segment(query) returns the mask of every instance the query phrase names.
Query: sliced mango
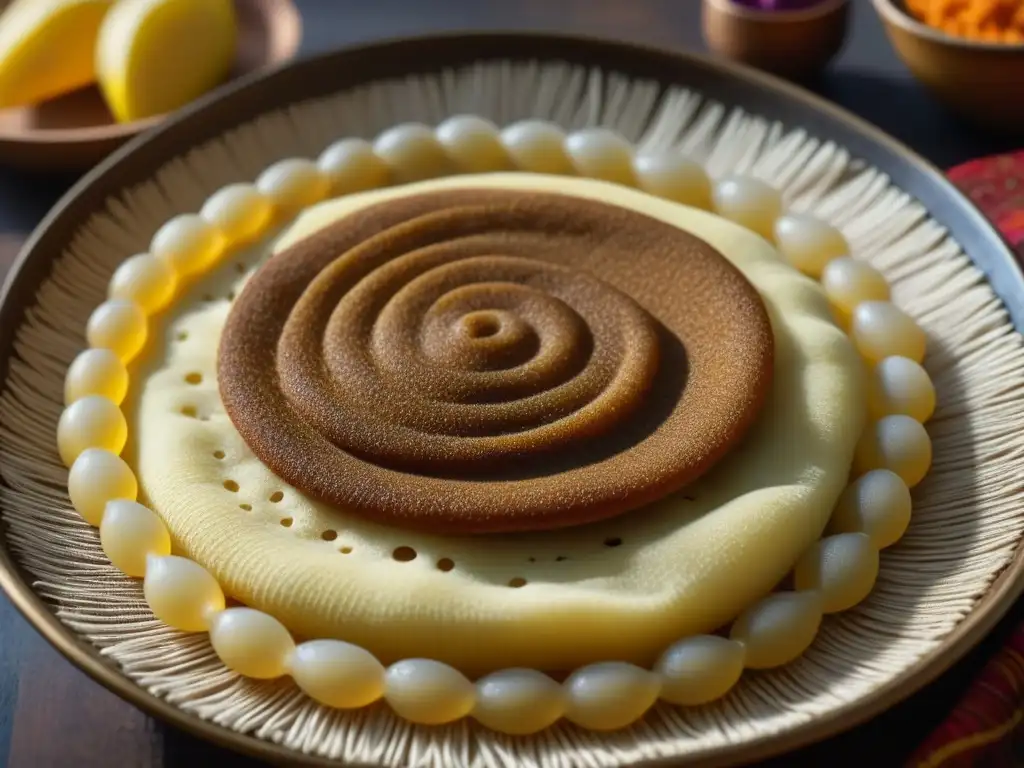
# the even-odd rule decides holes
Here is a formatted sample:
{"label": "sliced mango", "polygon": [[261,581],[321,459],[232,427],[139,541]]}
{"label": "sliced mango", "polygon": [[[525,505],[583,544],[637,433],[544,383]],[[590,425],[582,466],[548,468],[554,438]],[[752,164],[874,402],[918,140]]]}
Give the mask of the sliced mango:
{"label": "sliced mango", "polygon": [[126,122],[163,114],[177,109],[210,90],[226,79],[234,59],[237,35],[235,11],[231,0],[119,0],[103,21],[96,46],[96,70],[101,89],[114,117],[119,121]]}
{"label": "sliced mango", "polygon": [[96,80],[94,48],[101,23],[112,5],[112,0],[14,0],[0,16],[0,109],[37,104],[90,84]]}

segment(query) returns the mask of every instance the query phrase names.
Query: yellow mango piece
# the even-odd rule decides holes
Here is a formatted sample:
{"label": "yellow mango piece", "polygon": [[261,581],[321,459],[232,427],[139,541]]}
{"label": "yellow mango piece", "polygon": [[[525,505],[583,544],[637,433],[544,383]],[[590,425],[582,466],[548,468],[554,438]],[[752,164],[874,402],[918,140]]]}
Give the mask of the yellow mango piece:
{"label": "yellow mango piece", "polygon": [[167,113],[179,108],[220,84],[228,75],[235,53],[237,33],[235,13],[231,0],[120,0],[102,22],[96,49],[96,66],[98,79],[109,108],[118,121],[127,122]]}
{"label": "yellow mango piece", "polygon": [[0,108],[34,105],[93,83],[96,79],[94,48],[100,26],[112,4],[112,0],[14,0],[0,16]]}

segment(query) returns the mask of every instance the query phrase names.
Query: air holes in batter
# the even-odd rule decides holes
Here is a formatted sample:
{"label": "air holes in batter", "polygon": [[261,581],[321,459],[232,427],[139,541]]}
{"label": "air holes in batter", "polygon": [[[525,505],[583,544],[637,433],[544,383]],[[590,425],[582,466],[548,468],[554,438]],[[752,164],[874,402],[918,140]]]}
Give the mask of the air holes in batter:
{"label": "air holes in batter", "polygon": [[442,558],[436,564],[439,571],[445,572],[449,572],[454,569],[455,565],[454,561],[449,558]]}
{"label": "air holes in batter", "polygon": [[321,538],[326,541],[333,541],[337,539],[338,533],[334,530],[326,530],[321,534]]}
{"label": "air holes in batter", "polygon": [[226,295],[226,299],[228,302],[232,302],[235,298],[236,296],[234,292],[235,291],[229,291]]}
{"label": "air holes in batter", "polygon": [[181,331],[176,334],[175,339],[178,341],[184,341],[188,339],[188,331]]}
{"label": "air holes in batter", "polygon": [[526,579],[519,577],[514,577],[508,582],[508,586],[514,588],[520,588],[526,585],[527,583]]}
{"label": "air holes in batter", "polygon": [[197,418],[198,414],[197,408],[192,405],[186,405],[181,407],[180,412],[182,415],[191,418]]}
{"label": "air holes in batter", "polygon": [[197,372],[191,372],[186,374],[184,378],[185,382],[191,385],[197,385],[201,383],[203,379],[202,375]]}
{"label": "air holes in batter", "polygon": [[223,460],[226,456],[225,452],[221,450],[213,451],[213,457],[218,460]]}
{"label": "air holes in batter", "polygon": [[223,482],[223,487],[227,490],[231,492],[239,492],[239,485],[236,481],[228,479]]}
{"label": "air holes in batter", "polygon": [[244,511],[251,511],[252,509],[252,505],[247,503],[243,503],[239,505],[239,508],[243,510]]}
{"label": "air holes in batter", "polygon": [[568,560],[568,556],[562,555],[558,555],[555,559],[556,562],[562,562]]}
{"label": "air holes in batter", "polygon": [[236,271],[240,274],[245,274],[247,267],[243,262],[239,262],[234,265]]}
{"label": "air holes in batter", "polygon": [[392,554],[394,560],[401,562],[408,562],[414,560],[417,556],[417,552],[412,547],[406,546],[400,546],[395,549]]}
{"label": "air holes in batter", "polygon": [[270,502],[274,503],[278,503],[283,500],[284,496],[283,492],[279,491],[275,491],[268,497]]}
{"label": "air holes in batter", "polygon": [[604,540],[604,546],[612,548],[621,546],[623,542],[621,538],[617,537],[612,537]]}
{"label": "air holes in batter", "polygon": [[293,523],[293,519],[291,517],[287,517],[280,520],[281,526],[286,527],[291,527]]}
{"label": "air holes in batter", "polygon": [[350,546],[344,546],[339,549],[340,554],[351,554],[353,550],[354,549]]}

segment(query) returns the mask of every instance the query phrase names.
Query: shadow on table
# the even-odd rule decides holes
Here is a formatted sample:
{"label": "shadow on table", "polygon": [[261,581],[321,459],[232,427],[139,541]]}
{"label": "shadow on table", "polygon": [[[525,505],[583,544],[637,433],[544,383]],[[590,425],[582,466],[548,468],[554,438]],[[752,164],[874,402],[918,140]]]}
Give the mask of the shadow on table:
{"label": "shadow on table", "polygon": [[[14,236],[22,240],[27,238],[26,222],[39,222],[68,189],[77,181],[78,176],[73,174],[40,174],[0,167],[0,200],[4,201],[0,209],[0,232]],[[0,264],[0,283],[6,268],[8,264]]]}
{"label": "shadow on table", "polygon": [[1024,131],[1015,136],[994,136],[972,126],[951,114],[913,79],[896,80],[858,71],[832,71],[808,86],[824,97],[839,103],[910,147],[944,169],[978,157],[1024,148]]}
{"label": "shadow on table", "polygon": [[218,768],[255,768],[267,764],[262,761],[239,754],[203,741],[198,738],[169,726],[156,724],[162,736],[162,758],[160,765],[164,768],[190,768],[203,765],[214,765]]}

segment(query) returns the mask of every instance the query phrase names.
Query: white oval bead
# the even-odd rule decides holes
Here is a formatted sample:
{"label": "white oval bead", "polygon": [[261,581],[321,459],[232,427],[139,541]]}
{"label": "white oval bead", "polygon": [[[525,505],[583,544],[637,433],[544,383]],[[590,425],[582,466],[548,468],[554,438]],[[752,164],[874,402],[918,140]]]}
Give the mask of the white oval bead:
{"label": "white oval bead", "polygon": [[897,356],[891,356],[880,361],[873,369],[869,380],[868,395],[869,413],[875,418],[898,414],[907,415],[922,423],[928,422],[934,412],[937,398],[934,385],[926,370],[918,363],[908,358]]}
{"label": "white oval bead", "polygon": [[673,704],[690,706],[703,704],[718,699],[730,690],[739,680],[744,667],[745,649],[741,644],[727,638],[711,635],[700,635],[680,640],[665,651],[655,666],[655,671],[661,676],[662,684],[660,698]]}
{"label": "white oval bead", "polygon": [[92,526],[100,525],[107,503],[114,499],[135,500],[138,490],[137,480],[131,469],[121,457],[110,451],[97,448],[87,448],[77,456],[70,468],[67,484],[70,501],[77,512]]}
{"label": "white oval bead", "polygon": [[92,395],[77,400],[65,409],[59,419],[57,431],[57,443],[60,456],[66,466],[71,467],[82,452],[89,448],[103,449],[114,454],[120,454],[127,440],[128,430],[124,415],[116,404],[104,397]]}
{"label": "white oval bead", "polygon": [[369,705],[383,697],[385,667],[370,653],[361,647],[338,640],[313,640],[298,645],[291,661],[291,674],[297,685],[309,696],[319,702],[335,708],[352,709]]}
{"label": "white oval bead", "polygon": [[126,364],[139,353],[146,342],[148,331],[146,316],[142,309],[134,302],[121,299],[113,299],[100,304],[93,312],[86,325],[86,339],[91,347],[110,349]]}
{"label": "white oval bead", "polygon": [[128,576],[145,577],[149,556],[165,556],[170,554],[171,542],[168,530],[161,519],[150,509],[132,500],[121,497],[112,500],[107,503],[99,526],[101,545],[110,562]]}
{"label": "white oval bead", "polygon": [[243,183],[235,183],[223,187],[209,197],[200,211],[200,216],[219,231],[229,241],[236,244],[251,241],[263,232],[272,219],[273,211],[272,202],[251,184]]}
{"label": "white oval bead", "polygon": [[387,667],[384,678],[384,697],[398,715],[414,723],[429,725],[437,725],[458,720],[470,713],[475,705],[475,689],[472,683],[457,670],[443,663],[427,659],[406,659]]}
{"label": "white oval bead", "polygon": [[256,183],[256,189],[280,211],[291,212],[300,210],[323,200],[329,192],[329,181],[314,162],[301,158],[289,158],[277,162],[265,169],[258,177]]}
{"label": "white oval bead", "polygon": [[499,128],[490,121],[477,116],[463,115],[449,118],[439,125],[436,130],[437,138],[459,170],[464,173],[482,173],[506,170],[511,167],[511,161],[501,140]]}
{"label": "white oval bead", "polygon": [[515,735],[524,735],[538,732],[550,726],[562,717],[566,710],[566,694],[564,688],[548,676],[534,669],[513,668],[496,672],[476,681],[476,705],[471,715],[483,725],[498,732]]}
{"label": "white oval bead", "polygon": [[907,314],[891,303],[879,301],[868,301],[858,305],[852,314],[851,335],[860,354],[871,363],[877,363],[889,356],[902,356],[919,363],[924,359],[926,348],[926,334]]}
{"label": "white oval bead", "polygon": [[266,613],[246,607],[233,607],[219,612],[213,617],[209,627],[210,641],[216,653],[228,668],[244,676],[256,679],[273,679],[286,675],[295,646],[291,635],[281,622]]}
{"label": "white oval bead", "polygon": [[193,275],[204,271],[218,259],[223,251],[225,243],[222,234],[204,218],[195,214],[182,214],[171,219],[158,230],[152,239],[149,250],[151,254],[166,261],[180,275]]}
{"label": "white oval bead", "polygon": [[847,256],[834,259],[828,263],[822,273],[821,280],[822,286],[832,305],[844,315],[849,316],[860,303],[867,301],[888,301],[890,297],[888,282],[880,272],[864,262]]}
{"label": "white oval bead", "polygon": [[817,590],[821,597],[822,611],[827,614],[844,611],[856,605],[868,596],[876,582],[879,565],[879,554],[871,539],[863,533],[843,533],[824,538],[815,543],[797,562],[794,571],[794,585],[799,590]]}
{"label": "white oval bead", "polygon": [[746,652],[745,666],[751,669],[761,669],[781,666],[797,658],[808,648],[816,635],[822,618],[821,596],[814,592],[780,592],[769,595],[744,612],[734,623],[729,636],[744,645]]}
{"label": "white oval bead", "polygon": [[108,298],[121,299],[134,302],[147,314],[152,314],[166,307],[170,302],[177,287],[178,279],[175,272],[166,261],[148,254],[138,254],[124,261],[113,274],[108,289]]}
{"label": "white oval bead", "polygon": [[427,126],[416,123],[409,123],[393,127],[381,133],[373,144],[374,151],[389,167],[392,177],[399,183],[409,183],[448,175],[452,169],[452,162],[432,130]]}
{"label": "white oval bead", "polygon": [[625,727],[642,717],[658,698],[660,690],[660,681],[658,675],[626,662],[604,662],[590,665],[577,670],[564,683],[567,695],[566,717],[572,722],[582,727],[593,730],[613,730]]}
{"label": "white oval bead", "polygon": [[782,211],[782,199],[780,193],[768,184],[758,179],[750,177],[728,177],[717,182],[713,187],[713,197],[716,213],[768,239],[772,238],[775,223]]}
{"label": "white oval bead", "polygon": [[605,128],[588,128],[574,132],[567,137],[565,144],[566,152],[578,174],[590,178],[621,184],[627,186],[636,186],[636,179],[633,169],[633,150],[631,145],[619,135]]}
{"label": "white oval bead", "polygon": [[145,598],[156,618],[176,629],[189,632],[205,631],[216,614],[224,610],[225,602],[224,594],[213,576],[200,565],[183,557],[170,555],[149,558],[143,585]]}
{"label": "white oval bead", "polygon": [[374,152],[373,147],[368,141],[358,138],[348,138],[336,142],[323,151],[316,164],[328,179],[334,194],[343,194],[386,187],[390,181],[390,171],[386,163]]}
{"label": "white oval bead", "polygon": [[919,422],[906,415],[890,415],[867,426],[856,448],[854,468],[861,473],[880,468],[888,469],[897,474],[911,488],[918,484],[926,475],[931,465],[932,447],[928,433]]}
{"label": "white oval bead", "polygon": [[885,548],[897,542],[904,534],[910,522],[912,513],[912,501],[910,491],[905,482],[895,473],[887,469],[874,469],[862,475],[848,486],[840,497],[829,524],[829,533],[865,533],[877,549]]}
{"label": "white oval bead", "polygon": [[501,134],[501,140],[516,168],[522,171],[544,174],[569,175],[574,174],[574,167],[566,152],[564,131],[555,124],[538,120],[524,120],[506,127]]}
{"label": "white oval bead", "polygon": [[660,154],[641,154],[634,158],[634,171],[640,188],[650,194],[681,204],[706,210],[712,209],[711,182],[703,167],[679,152],[672,152]]}
{"label": "white oval bead", "polygon": [[774,225],[774,240],[780,252],[792,266],[810,277],[819,278],[825,269],[826,265],[834,259],[849,255],[850,247],[840,231],[818,218],[807,214],[787,213],[777,219]]}
{"label": "white oval bead", "polygon": [[126,367],[119,356],[112,350],[104,348],[84,349],[70,365],[65,377],[64,400],[66,405],[88,395],[98,395],[106,398],[118,405],[122,403],[127,393],[129,382],[129,376]]}

